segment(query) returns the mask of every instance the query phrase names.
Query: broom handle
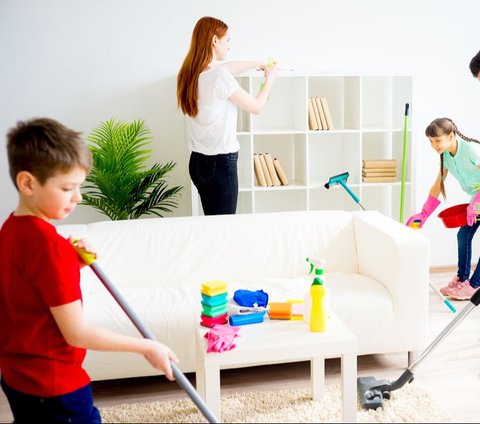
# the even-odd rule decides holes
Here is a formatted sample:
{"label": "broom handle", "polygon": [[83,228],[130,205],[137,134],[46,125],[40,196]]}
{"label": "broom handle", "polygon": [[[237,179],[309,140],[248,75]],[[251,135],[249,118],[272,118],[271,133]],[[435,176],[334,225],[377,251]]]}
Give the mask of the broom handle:
{"label": "broom handle", "polygon": [[403,144],[402,167],[401,193],[400,200],[400,209],[399,220],[402,224],[404,220],[404,206],[405,184],[406,165],[407,147],[407,137],[408,121],[409,105],[407,102],[405,105],[405,111],[403,133]]}
{"label": "broom handle", "polygon": [[[72,243],[77,253],[85,264],[89,265],[93,271],[111,295],[143,337],[152,340],[156,340],[153,334],[145,326],[134,311],[125,300],[121,294],[111,282],[107,276],[96,262],[95,255],[76,245],[78,240],[73,239]],[[219,423],[219,421],[213,414],[195,389],[174,362],[170,361],[171,368],[176,381],[179,385],[189,396],[209,423]]]}
{"label": "broom handle", "polygon": [[[89,265],[93,271],[103,284],[143,337],[152,340],[156,340],[154,336],[145,326],[134,311],[125,300],[121,294],[111,282],[95,261]],[[218,423],[218,420],[209,409],[203,400],[185,376],[173,362],[170,362],[171,368],[176,381],[180,386],[189,396],[210,424],[211,423]]]}
{"label": "broom handle", "polygon": [[[121,294],[111,282],[96,262],[90,264],[91,268],[112,296],[144,338],[156,340],[153,334],[145,327],[143,323],[136,314],[134,310],[130,307]],[[209,423],[219,423],[218,419],[214,416],[198,393],[185,376],[173,362],[170,362],[173,374],[177,382],[193,401]]]}

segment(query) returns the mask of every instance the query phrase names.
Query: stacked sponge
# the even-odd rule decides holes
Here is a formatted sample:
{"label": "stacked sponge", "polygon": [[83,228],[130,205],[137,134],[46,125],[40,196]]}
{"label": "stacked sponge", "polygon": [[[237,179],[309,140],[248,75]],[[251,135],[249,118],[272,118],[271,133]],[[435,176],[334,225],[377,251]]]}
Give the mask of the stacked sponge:
{"label": "stacked sponge", "polygon": [[203,283],[202,284],[201,295],[202,299],[201,303],[202,307],[201,324],[203,326],[212,328],[214,325],[221,324],[226,324],[228,321],[227,313],[228,309],[228,302],[227,297],[228,293],[227,288],[227,283],[219,280],[215,280]]}

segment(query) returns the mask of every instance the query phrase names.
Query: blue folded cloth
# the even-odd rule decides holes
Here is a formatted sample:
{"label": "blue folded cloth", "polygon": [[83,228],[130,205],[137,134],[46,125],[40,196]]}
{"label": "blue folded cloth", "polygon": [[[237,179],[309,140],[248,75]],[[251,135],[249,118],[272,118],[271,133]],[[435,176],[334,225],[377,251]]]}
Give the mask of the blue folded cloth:
{"label": "blue folded cloth", "polygon": [[268,303],[268,294],[262,290],[253,291],[247,290],[236,290],[234,294],[233,299],[238,305],[243,306],[251,307],[256,306],[266,307]]}

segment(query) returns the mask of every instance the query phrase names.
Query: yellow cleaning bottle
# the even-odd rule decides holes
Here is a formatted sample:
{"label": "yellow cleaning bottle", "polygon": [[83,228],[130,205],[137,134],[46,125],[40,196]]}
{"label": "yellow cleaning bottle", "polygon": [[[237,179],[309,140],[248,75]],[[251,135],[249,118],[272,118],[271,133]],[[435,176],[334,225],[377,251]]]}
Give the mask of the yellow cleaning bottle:
{"label": "yellow cleaning bottle", "polygon": [[310,331],[315,332],[325,332],[327,325],[327,319],[324,302],[325,298],[325,287],[319,278],[315,278],[310,288],[310,293],[312,301],[311,305],[310,322]]}
{"label": "yellow cleaning bottle", "polygon": [[310,307],[309,322],[310,331],[315,332],[325,332],[327,329],[327,323],[328,319],[326,303],[326,287],[321,277],[323,274],[323,267],[325,262],[322,260],[314,260],[308,259],[314,271],[314,278],[309,290],[310,298],[308,303]]}

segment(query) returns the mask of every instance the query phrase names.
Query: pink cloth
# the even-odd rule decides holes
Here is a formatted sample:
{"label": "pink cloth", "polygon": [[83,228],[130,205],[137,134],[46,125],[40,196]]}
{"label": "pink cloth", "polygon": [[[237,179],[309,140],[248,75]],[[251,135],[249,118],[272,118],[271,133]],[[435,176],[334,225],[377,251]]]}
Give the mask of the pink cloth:
{"label": "pink cloth", "polygon": [[233,327],[229,325],[217,325],[219,324],[213,326],[211,330],[206,333],[204,337],[207,339],[207,352],[221,352],[233,349],[236,346],[233,342],[238,336],[239,327]]}
{"label": "pink cloth", "polygon": [[427,219],[434,211],[438,206],[440,202],[436,197],[429,195],[420,213],[414,215],[407,220],[406,225],[409,226],[415,221],[420,221],[420,228],[422,227]]}

